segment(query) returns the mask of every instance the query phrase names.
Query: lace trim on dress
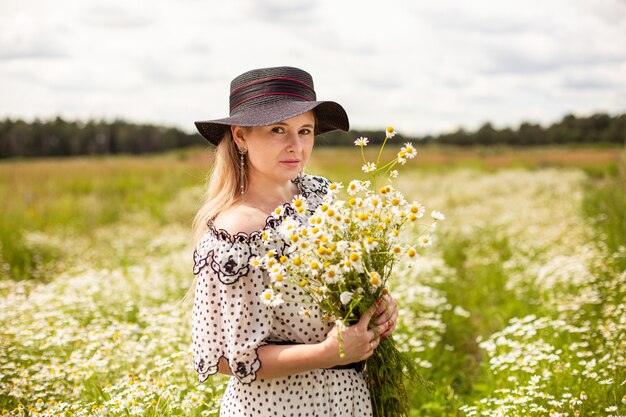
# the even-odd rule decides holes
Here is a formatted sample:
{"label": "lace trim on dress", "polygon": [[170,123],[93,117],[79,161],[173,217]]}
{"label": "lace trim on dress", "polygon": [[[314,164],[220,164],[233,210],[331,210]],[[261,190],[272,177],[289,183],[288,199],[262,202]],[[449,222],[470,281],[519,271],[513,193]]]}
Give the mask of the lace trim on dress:
{"label": "lace trim on dress", "polygon": [[[270,229],[277,229],[286,217],[297,217],[297,213],[290,203],[283,203],[283,213],[277,217],[273,215],[268,216],[262,229],[250,233],[240,232],[232,235],[226,230],[216,228],[211,218],[207,219],[207,223],[209,235],[218,241],[212,242],[214,247],[202,255],[196,248],[193,253],[194,263],[193,273],[197,276],[203,267],[210,265],[220,281],[226,284],[232,284],[240,277],[246,275],[249,271],[248,261],[253,255],[252,246],[259,247],[260,239],[264,231]],[[313,212],[321,202],[322,197],[328,192],[329,180],[318,176],[305,175],[301,177],[299,176],[292,180],[298,187],[300,194],[306,198],[309,206],[308,211]],[[274,248],[281,252],[285,251],[287,244],[283,243],[280,248]],[[232,254],[237,252],[237,260]],[[227,257],[223,256],[227,253],[232,253]],[[220,253],[215,252],[219,247]]]}
{"label": "lace trim on dress", "polygon": [[210,376],[216,374],[218,371],[219,360],[223,357],[226,359],[234,375],[241,383],[249,385],[256,380],[257,373],[261,366],[261,362],[258,353],[258,349],[269,343],[263,342],[260,345],[253,349],[245,360],[239,360],[235,361],[235,366],[233,366],[225,355],[223,354],[216,359],[212,365],[207,365],[205,358],[201,358],[199,362],[194,367],[198,375],[198,382],[201,383],[205,382]]}

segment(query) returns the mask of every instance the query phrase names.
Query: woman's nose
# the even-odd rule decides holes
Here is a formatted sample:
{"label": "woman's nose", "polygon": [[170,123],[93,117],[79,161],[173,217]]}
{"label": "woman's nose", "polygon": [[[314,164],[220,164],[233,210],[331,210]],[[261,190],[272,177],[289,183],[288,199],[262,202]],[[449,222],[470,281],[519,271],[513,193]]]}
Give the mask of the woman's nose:
{"label": "woman's nose", "polygon": [[303,148],[302,140],[296,132],[289,134],[289,151],[300,152]]}

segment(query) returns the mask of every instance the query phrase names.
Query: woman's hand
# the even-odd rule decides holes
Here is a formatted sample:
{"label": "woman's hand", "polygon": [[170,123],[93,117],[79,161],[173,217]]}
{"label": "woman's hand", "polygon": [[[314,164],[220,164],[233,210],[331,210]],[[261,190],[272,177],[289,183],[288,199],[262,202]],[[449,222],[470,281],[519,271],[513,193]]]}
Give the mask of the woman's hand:
{"label": "woman's hand", "polygon": [[343,342],[343,348],[345,355],[342,359],[339,355],[338,329],[336,325],[328,334],[323,344],[331,367],[337,365],[343,365],[361,361],[370,357],[380,341],[378,335],[387,330],[387,324],[368,329],[368,325],[378,306],[374,305],[364,313],[356,324],[347,327],[341,334]]}
{"label": "woman's hand", "polygon": [[374,323],[378,328],[382,328],[383,332],[379,335],[382,339],[388,336],[395,330],[398,314],[396,302],[388,291],[382,298],[378,304],[378,307],[372,316],[375,318]]}

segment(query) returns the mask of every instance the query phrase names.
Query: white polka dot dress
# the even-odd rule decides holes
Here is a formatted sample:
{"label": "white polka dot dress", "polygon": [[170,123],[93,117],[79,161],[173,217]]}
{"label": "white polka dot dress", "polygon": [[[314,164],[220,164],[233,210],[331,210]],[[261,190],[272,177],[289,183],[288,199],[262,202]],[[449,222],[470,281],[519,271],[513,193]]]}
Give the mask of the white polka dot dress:
{"label": "white polka dot dress", "polygon": [[[232,236],[224,230],[218,230],[208,221],[209,228],[194,250],[194,272],[198,277],[192,314],[192,343],[193,365],[198,374],[199,382],[205,382],[209,376],[216,373],[219,359],[225,356],[235,376],[231,377],[221,401],[220,417],[267,416],[308,416],[312,417],[349,416],[372,416],[370,395],[363,374],[355,369],[316,369],[279,378],[260,379],[255,375],[262,365],[256,351],[259,347],[273,341],[300,343],[322,343],[333,324],[322,322],[315,308],[310,318],[301,317],[298,313],[302,305],[296,302],[285,302],[275,307],[267,306],[260,302],[260,295],[269,283],[269,277],[266,272],[248,265],[251,256],[263,256],[270,249],[281,255],[286,250],[286,244],[273,233],[269,243],[262,240],[262,231],[274,231],[288,216],[302,222],[304,220],[286,205],[284,213],[277,218],[269,217],[263,230],[249,234],[239,233]],[[310,210],[315,210],[328,190],[329,181],[322,177],[305,174],[293,180],[306,200]]]}

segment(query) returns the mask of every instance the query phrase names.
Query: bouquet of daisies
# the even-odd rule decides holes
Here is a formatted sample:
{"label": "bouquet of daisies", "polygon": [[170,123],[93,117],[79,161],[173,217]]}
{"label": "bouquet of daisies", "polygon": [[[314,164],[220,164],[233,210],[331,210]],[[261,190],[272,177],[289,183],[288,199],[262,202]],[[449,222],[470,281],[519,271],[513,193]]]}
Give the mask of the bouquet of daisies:
{"label": "bouquet of daisies", "polygon": [[[272,284],[261,296],[262,302],[276,304],[291,296],[308,306],[316,305],[325,320],[333,321],[339,329],[340,356],[344,354],[340,330],[355,323],[366,310],[382,298],[393,275],[393,266],[402,258],[417,259],[420,250],[432,243],[431,233],[435,228],[437,221],[445,219],[442,213],[433,210],[429,222],[424,223],[425,207],[416,201],[408,201],[391,183],[399,174],[394,168],[398,164],[403,165],[417,153],[411,143],[405,143],[394,159],[380,166],[380,160],[384,146],[396,133],[392,128],[387,128],[386,137],[380,149],[376,162],[367,162],[363,149],[368,143],[368,138],[358,138],[354,144],[360,148],[364,164],[361,169],[370,176],[371,180],[352,180],[345,187],[340,183],[330,183],[329,191],[321,205],[310,215],[306,209],[305,199],[298,196],[290,203],[296,211],[307,218],[306,223],[287,218],[281,225],[280,232],[289,245],[285,254],[279,257],[271,251],[262,258],[252,258],[251,265],[268,270]],[[409,415],[409,406],[403,379],[423,381],[413,360],[397,348],[392,335],[381,340],[373,355],[366,362],[365,370],[375,416]],[[309,317],[312,309],[304,307],[300,313]],[[385,183],[376,188],[377,177],[384,177]],[[345,192],[345,199],[339,198]]]}

